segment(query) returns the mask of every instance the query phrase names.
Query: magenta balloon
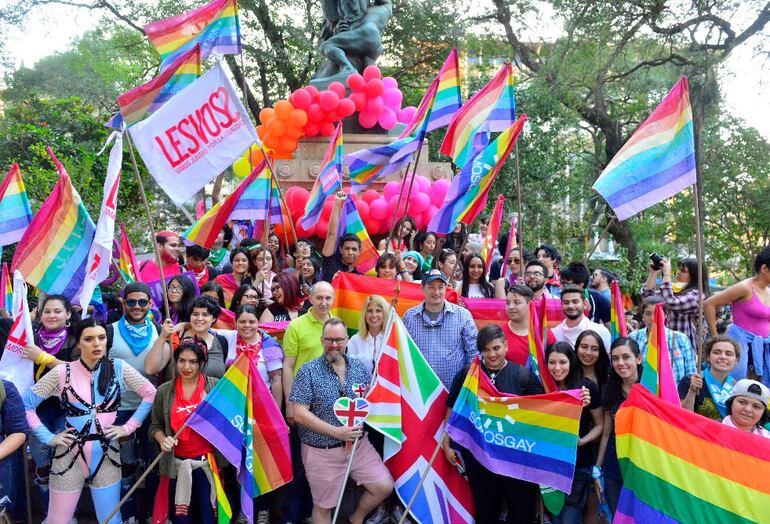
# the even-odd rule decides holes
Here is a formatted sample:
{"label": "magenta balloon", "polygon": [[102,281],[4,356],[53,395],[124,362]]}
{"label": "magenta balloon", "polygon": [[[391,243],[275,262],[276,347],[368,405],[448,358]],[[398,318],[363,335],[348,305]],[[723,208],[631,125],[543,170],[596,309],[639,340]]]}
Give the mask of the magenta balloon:
{"label": "magenta balloon", "polygon": [[398,196],[400,188],[400,182],[396,181],[390,181],[385,184],[383,191],[383,195],[386,200],[390,201],[393,196]]}
{"label": "magenta balloon", "polygon": [[417,177],[415,183],[419,188],[419,192],[429,194],[431,184],[427,177],[421,175]]}
{"label": "magenta balloon", "polygon": [[365,191],[361,194],[361,199],[369,204],[370,204],[380,196],[378,192],[375,190],[370,189]]}
{"label": "magenta balloon", "polygon": [[427,210],[431,204],[431,200],[429,196],[425,193],[417,193],[410,203],[410,210],[414,209],[413,210],[417,213],[421,213]]}
{"label": "magenta balloon", "polygon": [[305,136],[310,137],[314,137],[318,135],[320,130],[318,123],[309,122],[303,129]]}
{"label": "magenta balloon", "polygon": [[335,92],[327,90],[320,92],[319,97],[319,104],[322,110],[326,112],[330,112],[336,110],[339,103],[339,97]]}
{"label": "magenta balloon", "polygon": [[388,212],[388,204],[386,200],[382,197],[378,197],[370,202],[369,210],[369,214],[372,219],[378,220],[382,220],[387,216]]}
{"label": "magenta balloon", "polygon": [[366,112],[379,116],[385,107],[383,100],[381,96],[377,96],[373,98],[372,97],[368,98],[366,106]]}
{"label": "magenta balloon", "polygon": [[338,114],[343,118],[352,115],[355,111],[355,103],[351,99],[347,98],[340,99],[339,105],[337,109]]}
{"label": "magenta balloon", "polygon": [[383,78],[382,79],[383,83],[386,90],[396,88],[398,88],[398,83],[396,79],[392,77],[385,77]]}
{"label": "magenta balloon", "polygon": [[358,118],[359,124],[363,127],[367,129],[374,127],[377,123],[377,115],[367,112],[360,112]]}
{"label": "magenta balloon", "polygon": [[450,186],[450,181],[445,179],[439,179],[434,182],[431,188],[430,195],[432,204],[440,207],[443,202],[448,190]]}
{"label": "magenta balloon", "polygon": [[363,72],[363,78],[367,83],[373,79],[381,79],[381,73],[378,67],[374,65],[370,65],[365,68]]}
{"label": "magenta balloon", "polygon": [[398,114],[398,121],[401,123],[406,124],[410,123],[415,114],[416,114],[417,108],[413,106],[407,106],[401,110]]}
{"label": "magenta balloon", "polygon": [[291,101],[295,108],[305,110],[309,107],[312,102],[312,97],[310,93],[304,89],[298,89],[292,94]]}
{"label": "magenta balloon", "polygon": [[371,98],[382,96],[384,92],[384,87],[381,79],[375,78],[367,81],[366,92],[368,97]]}
{"label": "magenta balloon", "polygon": [[354,202],[361,218],[364,222],[369,216],[370,212],[370,208],[369,204],[364,201],[360,199]]}
{"label": "magenta balloon", "polygon": [[315,86],[310,85],[302,88],[310,94],[312,99],[316,99],[315,98],[318,94],[318,90]]}
{"label": "magenta balloon", "polygon": [[357,73],[353,73],[347,77],[346,81],[349,88],[353,91],[363,91],[366,87],[366,82],[363,76]]}
{"label": "magenta balloon", "polygon": [[379,126],[386,130],[390,130],[397,124],[396,114],[389,108],[385,107],[379,115],[378,120]]}
{"label": "magenta balloon", "polygon": [[342,83],[338,82],[332,82],[327,86],[327,90],[331,91],[338,95],[339,98],[344,98],[346,94],[346,88]]}
{"label": "magenta balloon", "polygon": [[308,121],[311,123],[315,123],[317,124],[323,121],[324,117],[324,113],[322,109],[319,104],[314,103],[309,106],[307,111],[308,117]]}
{"label": "magenta balloon", "polygon": [[297,187],[295,186],[297,190],[295,193],[296,195],[294,199],[296,205],[303,210],[309,199],[309,191],[303,188]]}
{"label": "magenta balloon", "polygon": [[319,127],[319,133],[323,136],[331,136],[334,131],[335,127],[336,126],[332,123],[328,122],[322,122]]}
{"label": "magenta balloon", "polygon": [[355,110],[360,112],[365,110],[367,99],[366,92],[355,92],[350,95],[349,99],[353,101]]}
{"label": "magenta balloon", "polygon": [[393,88],[385,90],[382,96],[385,106],[393,111],[397,114],[401,109],[401,105],[403,98],[403,94],[396,88]]}

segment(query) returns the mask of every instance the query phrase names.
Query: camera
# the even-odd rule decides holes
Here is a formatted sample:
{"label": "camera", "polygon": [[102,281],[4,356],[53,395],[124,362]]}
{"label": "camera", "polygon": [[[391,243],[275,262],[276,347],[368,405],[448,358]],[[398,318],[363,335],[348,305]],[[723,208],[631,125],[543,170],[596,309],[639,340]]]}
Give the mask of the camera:
{"label": "camera", "polygon": [[664,257],[659,254],[655,252],[651,253],[650,252],[649,259],[651,260],[652,264],[652,268],[657,271],[661,270],[662,268],[662,261]]}

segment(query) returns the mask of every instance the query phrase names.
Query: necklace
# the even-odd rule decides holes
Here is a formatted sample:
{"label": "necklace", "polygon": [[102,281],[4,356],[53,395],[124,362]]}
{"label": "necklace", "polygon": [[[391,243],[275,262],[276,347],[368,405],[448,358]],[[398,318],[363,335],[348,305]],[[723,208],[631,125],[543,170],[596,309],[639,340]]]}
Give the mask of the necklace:
{"label": "necklace", "polygon": [[502,366],[499,368],[495,370],[488,368],[487,369],[491,383],[494,385],[497,377],[500,373],[507,365],[508,361],[506,360],[505,360]]}

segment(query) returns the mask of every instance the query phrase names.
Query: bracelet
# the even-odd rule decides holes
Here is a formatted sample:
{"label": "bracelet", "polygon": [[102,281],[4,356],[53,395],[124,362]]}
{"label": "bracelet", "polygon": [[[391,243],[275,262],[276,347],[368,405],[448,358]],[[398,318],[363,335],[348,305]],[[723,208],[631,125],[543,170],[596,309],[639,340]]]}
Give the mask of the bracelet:
{"label": "bracelet", "polygon": [[46,357],[50,356],[52,356],[44,351],[41,351],[40,355],[33,361],[37,365],[41,365],[46,359]]}
{"label": "bracelet", "polygon": [[404,269],[399,270],[400,275],[401,274],[408,273],[408,270],[406,268],[402,268]]}

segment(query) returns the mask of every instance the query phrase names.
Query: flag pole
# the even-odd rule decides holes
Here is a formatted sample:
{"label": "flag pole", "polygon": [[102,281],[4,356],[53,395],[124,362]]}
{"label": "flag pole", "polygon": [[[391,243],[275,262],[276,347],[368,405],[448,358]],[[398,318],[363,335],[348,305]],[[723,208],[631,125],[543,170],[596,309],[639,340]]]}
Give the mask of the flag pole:
{"label": "flag pole", "polygon": [[[398,211],[403,195],[403,191],[406,179],[408,175],[410,166],[413,164],[409,162],[405,170],[405,174],[401,181],[397,203],[392,221],[390,230],[384,252],[389,252],[394,234],[395,227],[397,222]],[[412,186],[410,183],[407,196],[407,206],[410,192],[411,193]],[[419,160],[420,151],[418,151],[417,158],[415,161],[415,171],[416,169],[416,165]],[[413,172],[412,184],[414,180],[414,174]],[[406,216],[406,206],[405,208],[404,216]]]}
{"label": "flag pole", "polygon": [[339,513],[341,508],[341,504],[343,499],[346,485],[352,466],[352,462],[359,443],[362,437],[358,437],[354,441],[349,459],[347,465],[340,490],[340,492],[334,514],[332,520],[332,524],[336,524]]}
{"label": "flag pole", "polygon": [[[131,162],[134,173],[146,212],[151,240],[151,245],[155,254],[155,260],[158,268],[161,284],[165,288],[166,283],[163,271],[163,267],[161,257],[157,247],[157,243],[155,237],[155,230],[152,217],[141,177],[139,173],[137,164],[134,153],[132,141],[128,132],[124,132],[130,155]],[[162,294],[163,302],[166,318],[171,318],[169,302],[165,289]],[[139,268],[137,268],[137,279],[139,276]]]}
{"label": "flag pole", "polygon": [[698,314],[697,327],[696,370],[700,371],[702,355],[703,337],[703,304],[704,300],[703,271],[704,263],[703,242],[701,226],[701,220],[700,197],[697,181],[693,186],[693,194],[695,217],[696,248],[697,270],[698,298]]}
{"label": "flag pole", "polygon": [[414,502],[431,469],[440,449],[442,448],[444,436],[448,433],[443,429],[438,439],[437,445],[434,450],[425,469],[421,475],[419,482],[406,506],[402,515],[397,524],[403,524],[407,517],[410,509]]}
{"label": "flag pole", "polygon": [[[289,209],[285,201],[283,193],[278,180],[275,175],[274,167],[272,161],[265,151],[263,143],[259,145],[266,163],[277,188],[281,204],[289,216],[289,225],[293,237],[297,239],[295,228],[289,214]],[[284,232],[285,240],[288,244],[288,237],[286,236],[285,227],[283,228]],[[285,247],[288,249],[288,245]]]}
{"label": "flag pole", "polygon": [[587,265],[591,257],[599,245],[606,235],[610,227],[615,220],[616,216],[608,210],[605,215],[610,215],[606,226],[599,237],[591,250],[584,259],[584,263]]}
{"label": "flag pole", "polygon": [[[514,145],[514,163],[517,191],[517,221],[514,235],[520,237],[522,240],[521,244],[523,244],[522,223],[522,203],[521,182],[519,166],[518,139]],[[523,252],[520,243],[517,238],[509,239],[509,245],[514,245],[518,247],[520,252],[520,257],[519,277],[523,278],[525,270]],[[507,264],[507,261],[503,260],[503,265]]]}

